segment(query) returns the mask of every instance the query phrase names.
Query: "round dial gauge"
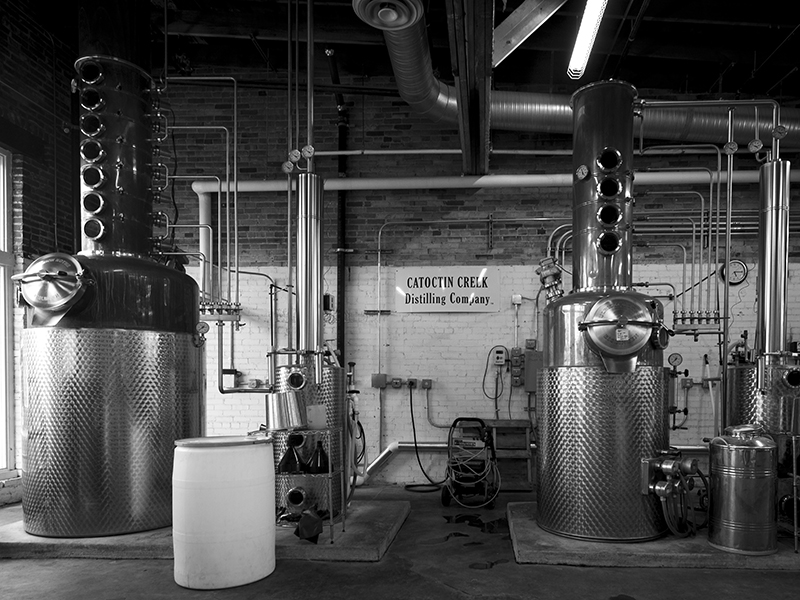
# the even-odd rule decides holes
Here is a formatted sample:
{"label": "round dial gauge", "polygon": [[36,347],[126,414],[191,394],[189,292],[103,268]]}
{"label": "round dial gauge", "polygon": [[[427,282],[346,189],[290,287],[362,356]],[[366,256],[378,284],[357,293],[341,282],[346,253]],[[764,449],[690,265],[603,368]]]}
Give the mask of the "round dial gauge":
{"label": "round dial gauge", "polygon": [[748,266],[742,261],[737,259],[729,260],[729,269],[726,270],[725,265],[722,266],[720,272],[721,277],[729,283],[729,285],[738,285],[744,282],[748,275]]}
{"label": "round dial gauge", "polygon": [[205,334],[209,331],[210,327],[208,323],[204,321],[201,321],[197,323],[196,328],[197,333],[201,334],[201,335]]}
{"label": "round dial gauge", "polygon": [[682,356],[678,353],[673,353],[668,357],[668,361],[671,366],[675,367],[679,366],[682,362],[683,360]]}

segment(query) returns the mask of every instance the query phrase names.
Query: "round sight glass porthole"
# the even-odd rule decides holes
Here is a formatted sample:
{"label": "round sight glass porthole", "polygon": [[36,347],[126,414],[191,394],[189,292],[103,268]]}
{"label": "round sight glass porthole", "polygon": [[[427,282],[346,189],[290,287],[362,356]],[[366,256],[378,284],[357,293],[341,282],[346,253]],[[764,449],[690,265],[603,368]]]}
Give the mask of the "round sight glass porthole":
{"label": "round sight glass porthole", "polygon": [[622,156],[620,152],[614,148],[605,147],[597,157],[596,162],[601,171],[608,173],[617,170],[622,164]]}
{"label": "round sight glass porthole", "polygon": [[105,225],[98,219],[93,218],[86,221],[83,227],[83,233],[87,239],[95,241],[101,239],[105,233]]}
{"label": "round sight glass porthole", "polygon": [[105,183],[106,179],[105,172],[98,166],[93,164],[85,166],[82,170],[81,176],[84,184],[91,189],[96,189],[100,187]]}
{"label": "round sight glass porthole", "polygon": [[620,181],[613,177],[606,177],[599,182],[597,188],[598,194],[605,199],[612,199],[617,197],[622,191],[622,185]]}
{"label": "round sight glass porthole", "polygon": [[86,135],[90,137],[95,137],[101,134],[105,131],[105,127],[100,117],[93,113],[86,113],[80,117],[80,130]]}
{"label": "round sight glass porthole", "polygon": [[90,192],[83,197],[82,202],[83,209],[88,213],[94,215],[100,213],[105,206],[105,199],[99,194],[94,192]]}
{"label": "round sight glass porthole", "polygon": [[306,376],[300,370],[294,370],[288,374],[287,379],[287,384],[290,389],[295,390],[300,390],[304,388],[306,384]]}
{"label": "round sight glass porthole", "polygon": [[88,162],[93,162],[91,163],[102,161],[106,156],[105,150],[99,142],[93,139],[83,140],[80,147],[81,157]]}
{"label": "round sight glass porthole", "polygon": [[80,100],[81,106],[88,110],[96,111],[101,109],[105,105],[105,101],[101,93],[96,88],[88,87],[81,91],[80,96]]}
{"label": "round sight glass porthole", "polygon": [[84,61],[80,67],[80,74],[82,81],[88,84],[95,84],[101,82],[103,78],[103,72],[100,64],[94,61]]}
{"label": "round sight glass porthole", "polygon": [[605,226],[611,227],[616,225],[622,220],[622,212],[618,206],[614,204],[607,204],[600,207],[597,212],[597,218],[598,222]]}
{"label": "round sight glass porthole", "polygon": [[621,248],[621,240],[619,235],[615,232],[603,232],[598,238],[596,244],[600,253],[608,255],[616,253]]}

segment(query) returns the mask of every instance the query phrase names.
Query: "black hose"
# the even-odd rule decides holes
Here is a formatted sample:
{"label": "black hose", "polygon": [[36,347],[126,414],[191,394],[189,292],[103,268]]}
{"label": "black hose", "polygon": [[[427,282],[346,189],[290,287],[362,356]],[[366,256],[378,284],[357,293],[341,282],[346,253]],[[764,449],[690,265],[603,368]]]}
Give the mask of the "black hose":
{"label": "black hose", "polygon": [[708,495],[709,507],[705,512],[705,517],[702,523],[696,527],[697,529],[701,529],[707,526],[709,521],[710,505],[710,500],[712,491],[708,481],[706,477],[698,467],[697,472],[698,476],[700,477],[704,485],[707,495]]}
{"label": "black hose", "polygon": [[446,482],[446,477],[442,480],[438,482],[434,481],[427,473],[422,465],[418,450],[417,436],[414,416],[413,401],[413,388],[409,387],[409,400],[415,455],[419,466],[423,474],[431,484],[406,484],[405,489],[410,491],[429,492],[437,491],[442,484]]}

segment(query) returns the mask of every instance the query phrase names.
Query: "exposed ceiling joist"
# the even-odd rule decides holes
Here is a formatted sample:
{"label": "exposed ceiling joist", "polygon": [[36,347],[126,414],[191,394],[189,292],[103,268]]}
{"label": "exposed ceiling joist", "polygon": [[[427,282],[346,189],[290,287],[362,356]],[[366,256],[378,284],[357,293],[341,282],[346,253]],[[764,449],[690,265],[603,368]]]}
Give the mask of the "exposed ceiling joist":
{"label": "exposed ceiling joist", "polygon": [[499,24],[494,31],[493,68],[498,65],[566,3],[566,0],[526,0]]}

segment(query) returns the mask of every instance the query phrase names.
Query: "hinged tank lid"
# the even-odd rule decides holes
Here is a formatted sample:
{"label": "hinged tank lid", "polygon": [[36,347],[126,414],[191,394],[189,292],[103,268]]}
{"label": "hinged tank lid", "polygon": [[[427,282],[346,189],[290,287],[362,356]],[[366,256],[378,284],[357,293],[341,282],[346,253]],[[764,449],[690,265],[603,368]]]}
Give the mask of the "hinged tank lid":
{"label": "hinged tank lid", "polygon": [[83,268],[73,256],[63,253],[51,253],[35,259],[22,275],[13,276],[19,281],[22,294],[27,303],[37,309],[58,312],[65,311],[77,303],[85,291]]}

